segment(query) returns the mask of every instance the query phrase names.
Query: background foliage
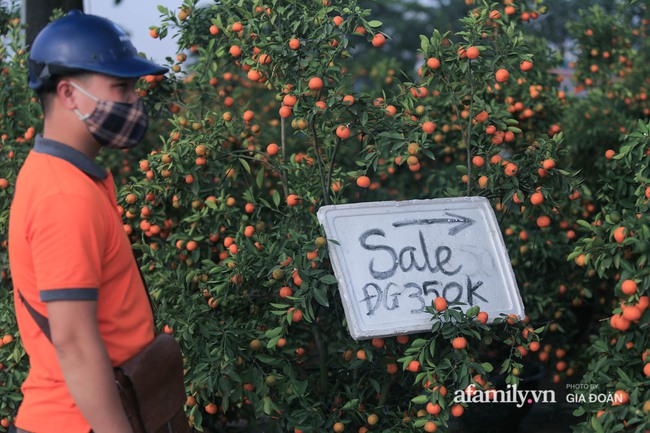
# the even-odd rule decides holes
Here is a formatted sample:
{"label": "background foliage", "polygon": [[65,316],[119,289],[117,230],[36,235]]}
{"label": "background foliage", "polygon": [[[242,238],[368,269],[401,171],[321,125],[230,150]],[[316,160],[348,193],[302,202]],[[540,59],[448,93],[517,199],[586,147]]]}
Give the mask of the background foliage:
{"label": "background foliage", "polygon": [[[401,10],[384,3],[274,0],[262,3],[226,1],[200,8],[188,0],[179,11],[161,8],[160,25],[151,28],[152,37],[177,37],[180,51],[167,59],[172,72],[164,77],[143,77],[140,88],[154,120],[146,143],[130,152],[104,152],[100,158],[116,175],[126,231],[142,255],[142,264],[156,305],[159,329],[176,336],[186,356],[187,412],[196,428],[219,430],[236,421],[265,422],[272,431],[433,431],[472,417],[471,409],[452,403],[454,390],[493,389],[500,382],[515,383],[543,364],[551,382],[584,380],[612,393],[623,390],[630,397],[626,405],[584,404],[576,414],[586,420],[579,431],[645,431],[650,395],[646,370],[647,314],[642,302],[650,283],[646,265],[648,238],[648,66],[647,9],[638,2],[617,2],[609,11],[597,7],[581,12],[578,4],[554,1],[452,2],[422,20],[429,9],[410,4],[408,28],[394,16]],[[486,196],[497,213],[528,315],[522,320],[507,317],[488,327],[477,310],[455,307],[430,313],[448,320],[434,322],[432,332],[355,342],[349,336],[316,210],[325,204],[465,195]],[[6,243],[7,218],[16,175],[40,126],[40,110],[26,84],[26,59],[17,18],[3,10],[2,83],[5,89],[0,106],[0,240],[1,296],[0,325],[0,419],[6,428],[20,403],[19,385],[26,373],[26,358],[15,326]],[[577,91],[572,93],[556,72],[564,60],[553,47],[566,46],[565,35],[550,31],[561,16],[580,16],[567,30],[577,45],[573,74]],[[621,313],[621,301],[631,317],[637,307],[642,314],[625,328],[622,317],[599,325],[598,319]],[[634,280],[637,293],[621,298],[624,280]],[[621,243],[613,234],[620,225],[627,231]],[[468,347],[454,348],[461,338]]]}

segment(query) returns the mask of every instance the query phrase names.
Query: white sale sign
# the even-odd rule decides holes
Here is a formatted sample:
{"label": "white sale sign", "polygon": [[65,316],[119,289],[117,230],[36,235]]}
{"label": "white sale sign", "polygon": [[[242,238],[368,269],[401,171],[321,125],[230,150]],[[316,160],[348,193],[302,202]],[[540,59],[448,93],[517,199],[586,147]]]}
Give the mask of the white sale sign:
{"label": "white sale sign", "polygon": [[344,205],[325,206],[319,210],[318,217],[329,239],[328,246],[334,272],[337,278],[351,336],[356,340],[425,331],[431,328],[431,315],[424,310],[437,297],[442,295],[450,304],[461,303],[464,310],[477,305],[493,319],[504,313],[524,317],[524,308],[503,239],[493,211],[487,199],[480,197],[467,197],[396,202],[372,202]]}

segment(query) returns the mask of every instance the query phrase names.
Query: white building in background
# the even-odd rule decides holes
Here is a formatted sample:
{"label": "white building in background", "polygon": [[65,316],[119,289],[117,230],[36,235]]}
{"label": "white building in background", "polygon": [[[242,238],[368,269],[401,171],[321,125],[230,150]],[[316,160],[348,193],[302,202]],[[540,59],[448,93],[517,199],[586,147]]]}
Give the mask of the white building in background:
{"label": "white building in background", "polygon": [[121,0],[120,5],[115,5],[114,0],[105,0],[101,1],[83,0],[85,13],[106,17],[121,26],[131,37],[133,43],[138,51],[145,53],[148,57],[161,64],[165,63],[165,57],[175,57],[176,51],[176,44],[170,33],[164,40],[150,38],[149,27],[153,25],[160,25],[160,13],[157,6],[161,5],[171,10],[178,10],[184,1],[180,0]]}

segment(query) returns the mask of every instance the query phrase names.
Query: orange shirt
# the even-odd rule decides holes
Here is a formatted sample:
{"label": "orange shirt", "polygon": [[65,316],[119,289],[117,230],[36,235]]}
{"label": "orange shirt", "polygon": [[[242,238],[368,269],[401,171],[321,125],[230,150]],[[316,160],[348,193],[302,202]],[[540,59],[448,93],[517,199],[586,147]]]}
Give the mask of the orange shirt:
{"label": "orange shirt", "polygon": [[17,415],[16,426],[35,433],[88,433],[91,427],[79,410],[68,390],[53,347],[18,297],[18,289],[30,305],[42,315],[47,316],[46,302],[61,300],[97,300],[98,327],[112,365],[119,365],[137,353],[154,339],[154,326],[150,305],[117,208],[113,178],[109,172],[75,149],[55,141],[37,137],[34,148],[29,154],[18,176],[10,213],[9,228],[9,254],[17,321],[23,344],[30,360],[30,372],[22,387],[24,398]]}

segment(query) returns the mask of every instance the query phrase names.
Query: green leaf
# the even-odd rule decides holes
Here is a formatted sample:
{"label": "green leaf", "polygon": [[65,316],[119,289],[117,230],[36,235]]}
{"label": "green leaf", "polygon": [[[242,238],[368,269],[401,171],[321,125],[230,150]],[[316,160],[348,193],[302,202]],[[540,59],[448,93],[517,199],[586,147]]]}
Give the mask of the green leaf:
{"label": "green leaf", "polygon": [[271,415],[272,413],[272,402],[270,398],[264,398],[263,403],[263,410],[266,415]]}
{"label": "green leaf", "polygon": [[264,168],[261,168],[258,172],[256,178],[256,183],[259,189],[260,188],[261,189],[263,184],[265,171]]}
{"label": "green leaf", "polygon": [[420,395],[415,397],[414,397],[410,400],[415,404],[424,404],[428,402],[429,400],[428,396],[426,395]]}
{"label": "green leaf", "polygon": [[472,318],[476,316],[477,316],[480,311],[480,307],[478,306],[474,306],[467,310],[466,313],[465,313],[468,318]]}
{"label": "green leaf", "polygon": [[278,336],[282,333],[283,329],[282,327],[275,327],[275,328],[267,330],[265,334],[266,338],[273,338]]}
{"label": "green leaf", "polygon": [[266,364],[273,365],[279,365],[282,363],[282,359],[275,356],[268,355],[264,354],[258,354],[254,356],[257,359],[261,362]]}
{"label": "green leaf", "polygon": [[191,414],[194,417],[195,429],[199,431],[203,431],[202,428],[202,413],[199,409],[199,405],[195,405],[192,409]]}
{"label": "green leaf", "polygon": [[360,399],[353,399],[349,401],[340,409],[343,410],[347,410],[352,408],[358,406],[359,400]]}
{"label": "green leaf", "polygon": [[279,341],[281,337],[279,336],[278,336],[271,338],[267,343],[267,349],[272,349],[276,347],[278,342]]}
{"label": "green leaf", "polygon": [[503,374],[509,370],[510,364],[510,359],[507,359],[503,361],[502,367],[499,374]]}
{"label": "green leaf", "polygon": [[186,275],[185,282],[188,283],[197,275],[197,271],[189,271]]}
{"label": "green leaf", "polygon": [[574,259],[579,256],[582,252],[578,250],[577,250],[575,251],[574,251],[567,256],[567,261],[570,261]]}
{"label": "green leaf", "polygon": [[411,345],[412,348],[420,348],[422,347],[426,344],[426,340],[421,338],[414,340]]}
{"label": "green leaf", "polygon": [[249,174],[251,173],[251,169],[250,166],[247,161],[241,158],[239,158],[239,161],[240,163],[243,167]]}
{"label": "green leaf", "polygon": [[365,110],[360,113],[359,118],[360,124],[361,126],[365,126],[367,124],[368,120],[368,114]]}
{"label": "green leaf", "polygon": [[592,427],[596,433],[604,433],[604,430],[602,425],[598,420],[596,416],[592,416],[591,419],[591,423]]}
{"label": "green leaf", "polygon": [[329,302],[327,296],[327,291],[325,287],[319,286],[320,287],[315,287],[312,291],[315,300],[321,305],[325,307],[329,307]]}
{"label": "green leaf", "polygon": [[592,230],[593,228],[591,224],[584,220],[580,219],[576,221],[577,224],[587,229]]}
{"label": "green leaf", "polygon": [[368,22],[368,25],[373,28],[376,28],[382,26],[383,23],[381,21],[377,20],[372,20]]}
{"label": "green leaf", "polygon": [[429,49],[429,41],[427,37],[423,35],[420,35],[421,44],[421,48],[424,53],[427,53]]}
{"label": "green leaf", "polygon": [[413,427],[417,428],[421,428],[422,427],[426,424],[427,420],[423,418],[419,419],[416,419],[413,423]]}
{"label": "green leaf", "polygon": [[321,277],[320,276],[320,281],[324,284],[329,285],[333,285],[338,283],[336,277],[330,274],[327,274]]}

